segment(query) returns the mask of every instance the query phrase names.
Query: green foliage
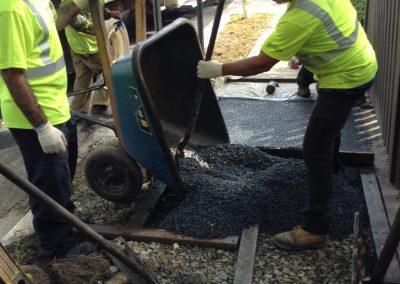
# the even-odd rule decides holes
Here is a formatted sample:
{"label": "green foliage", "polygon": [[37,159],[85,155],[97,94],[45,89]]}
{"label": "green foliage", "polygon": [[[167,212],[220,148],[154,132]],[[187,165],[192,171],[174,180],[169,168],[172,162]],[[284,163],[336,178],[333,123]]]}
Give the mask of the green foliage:
{"label": "green foliage", "polygon": [[17,263],[22,261],[23,260],[33,256],[35,253],[25,244],[21,242],[20,242],[16,244],[14,251],[15,256],[15,260]]}
{"label": "green foliage", "polygon": [[352,3],[356,10],[358,14],[358,18],[361,23],[363,23],[365,19],[366,5],[366,1],[368,0],[351,0]]}

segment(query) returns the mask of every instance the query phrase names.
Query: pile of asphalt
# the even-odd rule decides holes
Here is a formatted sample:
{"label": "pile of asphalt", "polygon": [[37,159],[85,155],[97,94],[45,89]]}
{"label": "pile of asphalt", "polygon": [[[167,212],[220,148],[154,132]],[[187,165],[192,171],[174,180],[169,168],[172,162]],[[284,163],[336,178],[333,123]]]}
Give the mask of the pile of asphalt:
{"label": "pile of asphalt", "polygon": [[[243,229],[252,224],[259,224],[261,232],[273,234],[290,229],[301,221],[301,216],[300,212],[305,203],[307,195],[307,183],[305,166],[303,161],[299,159],[287,159],[272,156],[252,147],[229,144],[199,147],[192,157],[187,157],[180,162],[180,175],[187,189],[188,193],[183,200],[177,201],[173,197],[163,196],[155,210],[157,213],[151,222],[166,230],[179,234],[202,238],[218,238],[235,235],[240,235]],[[330,237],[339,240],[349,236],[353,231],[353,221],[355,211],[359,211],[364,224],[367,225],[367,216],[360,176],[358,169],[344,166],[335,178],[334,192],[330,203],[332,222]]]}

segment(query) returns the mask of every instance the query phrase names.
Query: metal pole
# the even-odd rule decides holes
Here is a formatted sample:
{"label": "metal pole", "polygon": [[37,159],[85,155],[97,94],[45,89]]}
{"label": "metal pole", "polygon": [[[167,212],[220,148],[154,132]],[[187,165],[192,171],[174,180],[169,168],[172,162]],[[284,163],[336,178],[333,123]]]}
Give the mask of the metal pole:
{"label": "metal pole", "polygon": [[105,250],[117,258],[139,275],[152,283],[158,283],[149,273],[146,268],[142,265],[133,261],[122,252],[111,244],[95,231],[51,198],[34,185],[12,172],[12,170],[0,163],[0,173],[27,193],[33,195],[63,217],[92,240],[98,244]]}
{"label": "metal pole", "polygon": [[387,237],[383,248],[376,264],[373,270],[371,279],[370,283],[382,283],[383,279],[392,260],[396,252],[400,239],[400,207],[397,212],[390,231]]}
{"label": "metal pole", "polygon": [[162,28],[162,17],[160,7],[161,5],[160,0],[153,0],[153,8],[154,26],[155,32],[157,32],[161,30]]}
{"label": "metal pole", "polygon": [[197,19],[198,35],[202,51],[203,55],[204,53],[204,33],[203,14],[203,4],[202,0],[197,0]]}

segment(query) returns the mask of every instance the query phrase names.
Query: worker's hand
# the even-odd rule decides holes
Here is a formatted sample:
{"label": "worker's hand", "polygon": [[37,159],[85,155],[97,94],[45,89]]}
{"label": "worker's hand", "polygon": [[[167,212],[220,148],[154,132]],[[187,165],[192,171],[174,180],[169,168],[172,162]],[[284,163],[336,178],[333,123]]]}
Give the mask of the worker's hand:
{"label": "worker's hand", "polygon": [[73,0],[71,1],[75,3],[74,4],[82,10],[84,11],[88,11],[88,0]]}
{"label": "worker's hand", "polygon": [[116,19],[120,20],[121,19],[121,15],[119,11],[110,11],[110,17]]}
{"label": "worker's hand", "polygon": [[216,61],[205,61],[201,60],[198,62],[197,69],[197,77],[201,79],[208,79],[212,78],[221,77],[222,75],[222,64]]}
{"label": "worker's hand", "polygon": [[293,57],[289,60],[288,64],[290,68],[294,69],[298,69],[299,67],[299,61],[296,57]]}
{"label": "worker's hand", "polygon": [[45,154],[61,154],[65,153],[67,145],[66,139],[62,131],[53,126],[48,122],[45,125],[35,129],[38,135],[39,142]]}

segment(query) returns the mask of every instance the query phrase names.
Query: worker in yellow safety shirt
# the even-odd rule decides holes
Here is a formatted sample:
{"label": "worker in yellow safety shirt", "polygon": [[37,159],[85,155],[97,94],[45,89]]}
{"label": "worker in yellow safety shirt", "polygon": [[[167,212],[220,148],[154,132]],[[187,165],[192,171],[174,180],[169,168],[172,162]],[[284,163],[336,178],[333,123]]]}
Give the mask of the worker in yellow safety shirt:
{"label": "worker in yellow safety shirt", "polygon": [[339,147],[335,147],[340,141],[341,131],[355,102],[364,95],[372,85],[377,72],[376,56],[363,28],[357,19],[357,13],[349,0],[274,0],[277,4],[288,3],[287,11],[283,14],[274,31],[265,41],[262,46],[259,55],[236,61],[221,64],[215,61],[199,61],[197,68],[197,76],[202,79],[230,75],[246,76],[258,74],[269,70],[279,61],[288,61],[295,55],[307,69],[314,74],[314,79],[318,82],[317,97],[306,130],[303,143],[303,155],[308,174],[308,197],[306,205],[303,211],[303,222],[289,231],[275,235],[273,241],[276,246],[283,249],[296,250],[323,247],[328,241],[329,227],[330,221],[328,206],[332,191],[333,183],[334,158]]}
{"label": "worker in yellow safety shirt", "polygon": [[[77,91],[89,87],[92,82],[94,76],[97,75],[97,80],[102,72],[101,60],[92,21],[90,14],[87,10],[82,10],[79,14],[75,16],[65,30],[66,37],[70,47],[73,64],[76,75],[74,85],[74,90]],[[106,92],[99,91],[94,93],[90,92],[74,96],[71,102],[71,110],[88,115],[92,111],[93,114],[99,114],[111,116],[111,111],[108,107],[110,103]],[[103,9],[105,19],[113,18],[117,19],[121,19],[121,14],[117,11],[111,11],[106,8]],[[62,0],[63,4],[70,0]]]}
{"label": "worker in yellow safety shirt", "polygon": [[[47,0],[2,0],[0,7],[0,32],[1,36],[0,45],[0,106],[5,126],[9,129],[20,149],[29,181],[69,211],[73,212],[74,206],[70,199],[71,185],[75,170],[77,155],[77,142],[76,125],[71,117],[67,96],[67,77],[62,48],[58,35],[57,28],[62,29],[69,20],[79,12],[81,7],[88,4],[81,0],[74,0],[65,4],[56,11],[51,1]],[[33,217],[33,225],[40,242],[44,258],[62,257],[71,253],[80,253],[84,247],[89,248],[89,244],[78,243],[72,233],[72,225],[59,215],[54,213],[50,208],[32,195],[28,198]]]}

